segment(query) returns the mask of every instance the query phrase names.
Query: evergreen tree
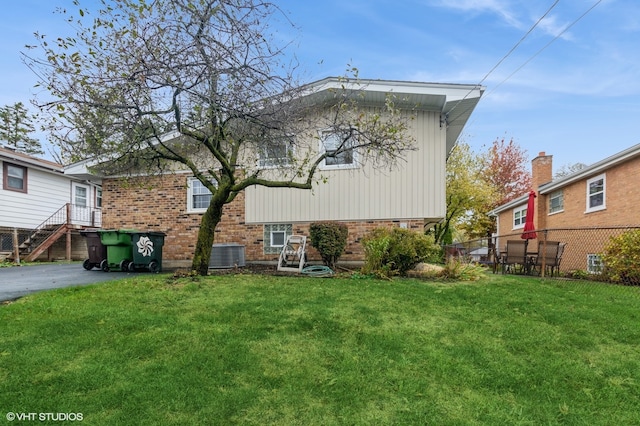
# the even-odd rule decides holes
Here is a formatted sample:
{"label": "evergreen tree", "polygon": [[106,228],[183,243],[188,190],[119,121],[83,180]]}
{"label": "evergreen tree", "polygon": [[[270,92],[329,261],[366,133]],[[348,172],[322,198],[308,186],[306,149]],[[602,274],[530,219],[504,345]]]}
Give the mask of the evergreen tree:
{"label": "evergreen tree", "polygon": [[35,131],[34,123],[36,116],[29,113],[22,102],[18,102],[13,105],[7,105],[0,108],[0,141],[3,141],[6,146],[20,152],[32,155],[39,155],[44,154],[39,140],[28,136]]}

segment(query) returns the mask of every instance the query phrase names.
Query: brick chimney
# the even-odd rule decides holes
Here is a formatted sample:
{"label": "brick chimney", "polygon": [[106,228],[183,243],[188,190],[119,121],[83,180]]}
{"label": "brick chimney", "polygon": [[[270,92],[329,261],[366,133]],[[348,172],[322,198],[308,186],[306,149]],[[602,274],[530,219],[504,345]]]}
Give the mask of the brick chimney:
{"label": "brick chimney", "polygon": [[551,181],[553,177],[552,170],[552,155],[548,155],[544,152],[540,152],[537,157],[532,160],[532,189],[537,193],[540,185],[542,185]]}
{"label": "brick chimney", "polygon": [[553,180],[552,167],[552,156],[548,155],[544,152],[540,152],[537,157],[532,160],[532,188],[536,193],[536,213],[534,217],[534,221],[536,225],[536,229],[546,229],[547,205],[547,197],[542,195],[538,192],[540,186]]}

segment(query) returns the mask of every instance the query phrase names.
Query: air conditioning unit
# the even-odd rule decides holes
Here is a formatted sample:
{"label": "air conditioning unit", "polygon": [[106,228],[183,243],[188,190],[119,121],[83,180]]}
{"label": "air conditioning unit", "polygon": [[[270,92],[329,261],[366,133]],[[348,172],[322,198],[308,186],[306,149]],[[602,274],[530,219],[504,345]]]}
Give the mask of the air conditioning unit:
{"label": "air conditioning unit", "polygon": [[233,243],[229,243],[225,244],[213,244],[209,264],[209,268],[216,269],[222,269],[238,267],[245,267],[245,246]]}

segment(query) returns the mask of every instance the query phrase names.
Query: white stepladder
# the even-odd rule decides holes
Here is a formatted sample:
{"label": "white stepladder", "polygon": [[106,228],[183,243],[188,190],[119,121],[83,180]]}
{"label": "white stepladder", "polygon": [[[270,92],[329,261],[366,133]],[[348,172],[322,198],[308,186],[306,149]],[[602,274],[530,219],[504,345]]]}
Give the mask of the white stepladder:
{"label": "white stepladder", "polygon": [[289,235],[283,247],[279,257],[277,269],[279,271],[297,272],[301,273],[305,265],[306,259],[306,236],[294,235]]}

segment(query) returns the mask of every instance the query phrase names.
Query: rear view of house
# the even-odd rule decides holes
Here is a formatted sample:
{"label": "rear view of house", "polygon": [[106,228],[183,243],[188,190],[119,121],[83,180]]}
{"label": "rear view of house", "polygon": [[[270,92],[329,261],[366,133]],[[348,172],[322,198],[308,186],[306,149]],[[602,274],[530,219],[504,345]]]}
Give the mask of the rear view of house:
{"label": "rear view of house", "polygon": [[[14,258],[19,257],[24,260],[70,258],[81,258],[86,256],[82,242],[77,233],[80,228],[101,226],[101,190],[99,185],[64,175],[62,165],[5,148],[0,147],[0,171],[2,175],[0,182],[0,250],[3,258]],[[74,234],[78,243],[74,243]]]}
{"label": "rear view of house", "polygon": [[[215,243],[238,245],[244,247],[246,262],[276,261],[288,235],[309,235],[309,224],[319,221],[340,221],[349,227],[348,245],[342,261],[360,261],[364,257],[359,241],[369,231],[379,226],[393,226],[407,228],[422,232],[425,226],[440,221],[446,213],[445,186],[445,169],[447,157],[485,89],[476,85],[465,85],[369,80],[363,82],[362,106],[372,111],[383,110],[388,93],[395,95],[399,106],[409,119],[408,137],[415,141],[415,149],[407,152],[395,167],[376,168],[360,160],[358,150],[326,158],[318,168],[322,179],[310,190],[250,186],[226,206],[222,221],[216,229]],[[165,232],[164,258],[167,266],[189,266],[192,259],[201,218],[209,203],[211,194],[189,171],[174,170],[159,177],[142,176],[128,180],[127,184],[118,176],[102,176],[103,198],[103,226],[107,228],[130,228]],[[284,144],[255,154],[255,159],[246,159],[245,168],[260,168],[262,174],[285,164],[287,157],[298,154]],[[298,143],[317,155],[334,148],[336,136],[320,125],[310,136],[295,135],[305,140]],[[322,105],[328,94],[344,85],[344,80],[329,78],[312,84],[308,101]],[[65,173],[75,177],[85,176],[91,165],[91,160],[68,166]],[[319,255],[310,249],[309,260],[320,260]]]}

